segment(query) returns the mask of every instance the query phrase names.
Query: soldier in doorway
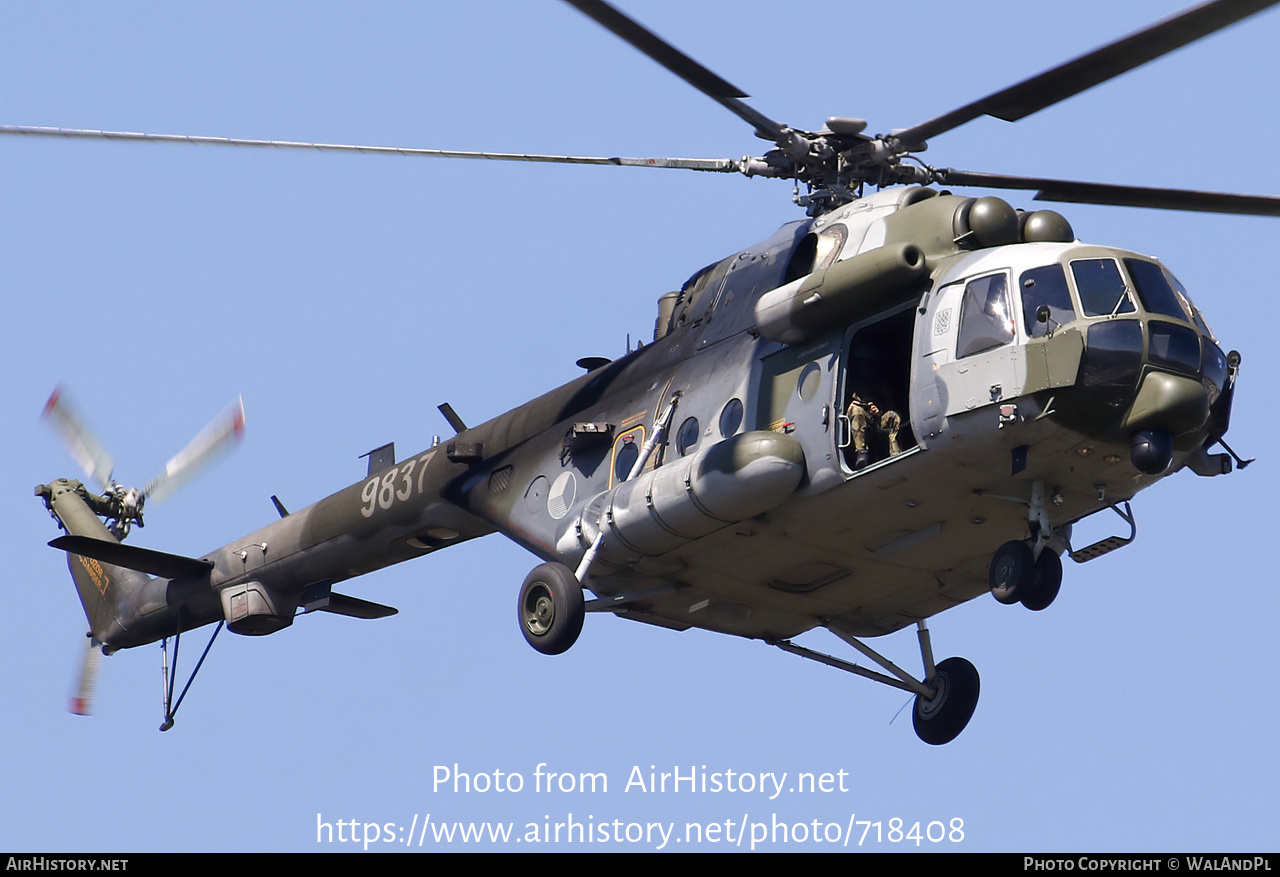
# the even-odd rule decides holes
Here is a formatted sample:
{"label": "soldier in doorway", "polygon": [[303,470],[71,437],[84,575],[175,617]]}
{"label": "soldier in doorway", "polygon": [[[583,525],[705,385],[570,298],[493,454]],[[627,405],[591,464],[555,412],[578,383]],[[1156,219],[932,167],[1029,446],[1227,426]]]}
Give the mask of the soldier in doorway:
{"label": "soldier in doorway", "polygon": [[899,454],[901,450],[899,443],[899,433],[901,426],[901,416],[893,410],[881,410],[875,402],[869,399],[864,399],[855,391],[847,409],[855,453],[854,470],[860,470],[872,462],[868,439],[869,431],[873,429],[888,435],[890,457]]}

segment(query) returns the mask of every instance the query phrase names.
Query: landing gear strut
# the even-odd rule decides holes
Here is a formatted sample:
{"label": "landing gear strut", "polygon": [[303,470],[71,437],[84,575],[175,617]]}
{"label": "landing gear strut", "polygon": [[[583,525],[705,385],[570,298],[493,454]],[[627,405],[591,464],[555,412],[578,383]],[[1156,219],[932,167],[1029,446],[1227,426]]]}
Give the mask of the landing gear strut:
{"label": "landing gear strut", "polygon": [[175,703],[173,696],[176,681],[178,648],[180,644],[181,620],[180,615],[178,629],[175,633],[172,666],[170,666],[167,637],[161,640],[162,674],[164,680],[163,699],[165,719],[158,729],[163,732],[170,730],[174,724],[174,716],[207,656],[219,632],[223,629],[224,621],[219,622],[201,656],[197,662]]}
{"label": "landing gear strut", "polygon": [[1029,506],[1029,524],[1034,544],[1014,540],[1003,544],[993,554],[989,570],[989,585],[995,599],[1004,604],[1021,603],[1030,610],[1039,611],[1048,607],[1057,596],[1062,581],[1062,564],[1058,553],[1051,544],[1054,534],[1048,519],[1045,503],[1045,485],[1038,481],[1033,484]]}
{"label": "landing gear strut", "polygon": [[548,655],[560,654],[568,650],[576,641],[582,629],[585,615],[585,603],[581,586],[571,570],[559,563],[544,563],[532,570],[526,578],[520,591],[518,611],[521,630],[526,640],[535,650]]}
{"label": "landing gear strut", "polygon": [[926,675],[923,681],[916,679],[857,639],[833,620],[826,624],[827,629],[893,675],[889,676],[784,640],[772,644],[782,650],[916,695],[913,716],[913,725],[919,739],[932,745],[940,745],[951,741],[966,727],[976,708],[980,687],[978,673],[972,664],[963,658],[953,657],[934,665],[929,633],[924,621],[917,622],[918,636]]}
{"label": "landing gear strut", "polygon": [[[520,593],[518,608],[521,630],[527,642],[536,650],[544,654],[553,655],[567,651],[576,641],[582,629],[586,608],[581,583],[588,580],[593,563],[604,542],[608,529],[602,512],[597,536],[582,558],[576,572],[561,563],[550,562],[539,565],[526,578]],[[653,434],[643,447],[625,480],[635,478],[643,469],[669,427],[681,392],[676,391],[657,422]],[[594,600],[593,611],[605,611],[610,607]],[[623,605],[618,601],[612,601],[613,606]]]}

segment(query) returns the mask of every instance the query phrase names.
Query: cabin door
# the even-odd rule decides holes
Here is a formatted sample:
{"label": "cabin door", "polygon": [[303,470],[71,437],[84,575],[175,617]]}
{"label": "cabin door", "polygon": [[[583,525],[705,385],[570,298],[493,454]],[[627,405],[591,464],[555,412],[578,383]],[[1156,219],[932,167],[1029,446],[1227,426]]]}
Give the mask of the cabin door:
{"label": "cabin door", "polygon": [[839,427],[835,432],[837,446],[847,475],[893,460],[917,446],[911,429],[910,382],[915,306],[907,305],[854,327],[846,337],[840,389],[837,398]]}

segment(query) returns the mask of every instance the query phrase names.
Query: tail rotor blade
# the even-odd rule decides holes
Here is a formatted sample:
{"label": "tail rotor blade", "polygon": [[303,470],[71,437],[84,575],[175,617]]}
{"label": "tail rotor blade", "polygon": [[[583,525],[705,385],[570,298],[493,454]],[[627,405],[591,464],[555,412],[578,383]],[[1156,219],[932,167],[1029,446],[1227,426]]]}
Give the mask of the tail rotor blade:
{"label": "tail rotor blade", "polygon": [[113,458],[97,438],[66,394],[60,384],[52,393],[43,410],[42,419],[48,421],[59,434],[72,457],[101,492],[109,485],[114,466]]}
{"label": "tail rotor blade", "polygon": [[147,485],[143,492],[149,502],[161,502],[207,465],[232,443],[243,437],[245,419],[242,398],[238,399],[209,424],[180,452],[167,463],[164,470]]}
{"label": "tail rotor blade", "polygon": [[81,664],[75,694],[70,698],[69,711],[76,715],[86,716],[91,714],[97,683],[98,673],[102,658],[100,644],[90,634],[85,637],[87,645]]}

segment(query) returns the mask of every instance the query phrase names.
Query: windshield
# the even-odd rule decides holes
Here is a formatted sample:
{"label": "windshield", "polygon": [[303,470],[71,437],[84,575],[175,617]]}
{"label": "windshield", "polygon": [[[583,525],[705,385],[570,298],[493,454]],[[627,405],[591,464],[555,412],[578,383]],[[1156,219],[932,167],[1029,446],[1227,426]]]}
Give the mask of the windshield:
{"label": "windshield", "polygon": [[1144,308],[1154,314],[1160,314],[1182,320],[1189,320],[1188,312],[1183,303],[1169,282],[1167,273],[1158,264],[1138,259],[1125,259],[1125,265],[1133,281]]}
{"label": "windshield", "polygon": [[1166,269],[1164,273],[1167,279],[1184,305],[1191,314],[1193,321],[1202,332],[1216,342],[1216,337],[1207,324],[1198,308],[1192,303],[1186,289],[1176,277]]}
{"label": "windshield", "polygon": [[1086,259],[1071,262],[1071,268],[1079,294],[1082,307],[1086,316],[1106,316],[1135,311],[1135,306],[1120,272],[1118,264],[1113,259]]}

